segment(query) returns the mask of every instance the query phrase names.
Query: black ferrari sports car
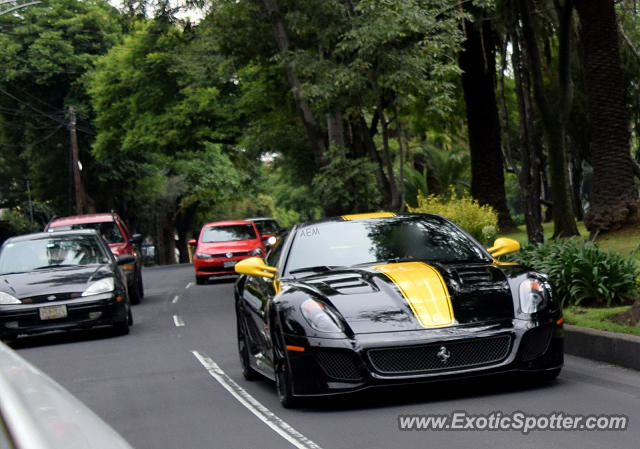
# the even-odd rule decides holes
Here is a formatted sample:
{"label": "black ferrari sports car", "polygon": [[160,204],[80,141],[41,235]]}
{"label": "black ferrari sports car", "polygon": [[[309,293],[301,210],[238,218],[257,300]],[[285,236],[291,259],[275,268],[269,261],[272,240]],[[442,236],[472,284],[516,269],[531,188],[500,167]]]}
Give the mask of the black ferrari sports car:
{"label": "black ferrari sports car", "polygon": [[32,334],[49,331],[100,326],[112,326],[117,334],[127,334],[132,323],[132,316],[125,274],[119,265],[134,263],[133,255],[121,255],[116,259],[101,236],[95,230],[76,230],[51,233],[38,233],[9,238],[0,248],[0,339],[11,340],[22,334]]}
{"label": "black ferrari sports car", "polygon": [[234,269],[241,274],[235,285],[238,348],[244,377],[251,380],[260,374],[275,380],[280,402],[286,407],[294,406],[299,398],[349,392],[369,387],[518,371],[547,380],[556,378],[563,364],[563,321],[561,308],[546,275],[515,263],[499,262],[498,257],[519,249],[519,243],[500,237],[488,251],[454,223],[436,215],[398,215],[391,213],[350,215],[296,226],[268,252],[265,260],[255,257],[239,262]]}

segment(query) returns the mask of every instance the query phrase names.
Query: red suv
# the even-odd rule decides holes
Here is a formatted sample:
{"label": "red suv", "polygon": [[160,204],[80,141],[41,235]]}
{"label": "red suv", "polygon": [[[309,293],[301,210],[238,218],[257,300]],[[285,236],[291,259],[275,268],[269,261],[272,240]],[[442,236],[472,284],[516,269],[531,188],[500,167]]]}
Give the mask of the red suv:
{"label": "red suv", "polygon": [[209,223],[203,226],[197,241],[191,241],[190,244],[196,244],[194,259],[194,264],[197,284],[204,284],[211,275],[236,275],[234,267],[237,262],[247,258],[255,256],[264,257],[266,252],[265,244],[254,223],[246,220],[231,220]]}
{"label": "red suv", "polygon": [[122,268],[126,275],[131,304],[138,304],[144,295],[144,290],[141,272],[142,260],[141,255],[136,246],[142,242],[142,234],[131,234],[127,226],[116,213],[101,213],[95,214],[79,215],[53,219],[45,227],[46,232],[60,231],[78,229],[96,229],[107,242],[114,256],[129,255],[134,256],[134,262],[130,264],[123,264]]}

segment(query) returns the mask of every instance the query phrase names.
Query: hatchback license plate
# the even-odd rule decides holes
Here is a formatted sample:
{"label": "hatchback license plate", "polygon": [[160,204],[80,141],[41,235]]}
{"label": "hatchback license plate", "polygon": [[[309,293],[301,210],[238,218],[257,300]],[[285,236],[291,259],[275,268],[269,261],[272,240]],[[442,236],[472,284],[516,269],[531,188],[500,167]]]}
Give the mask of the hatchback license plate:
{"label": "hatchback license plate", "polygon": [[45,320],[58,319],[67,317],[67,309],[66,305],[61,305],[59,306],[43,307],[39,309],[40,320]]}
{"label": "hatchback license plate", "polygon": [[223,267],[226,268],[230,268],[235,266],[236,265],[236,261],[227,261],[223,262]]}

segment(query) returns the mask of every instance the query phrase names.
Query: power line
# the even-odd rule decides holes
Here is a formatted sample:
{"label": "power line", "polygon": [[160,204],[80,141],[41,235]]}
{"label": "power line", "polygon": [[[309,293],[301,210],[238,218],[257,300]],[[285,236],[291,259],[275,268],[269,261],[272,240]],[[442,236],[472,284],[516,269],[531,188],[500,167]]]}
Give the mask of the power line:
{"label": "power line", "polygon": [[0,143],[0,146],[5,147],[21,148],[29,146],[34,146],[44,142],[54,136],[58,131],[62,129],[65,125],[63,124],[64,125],[59,125],[56,129],[41,139],[34,142],[27,143],[23,144],[8,144]]}
{"label": "power line", "polygon": [[18,98],[1,88],[0,87],[0,92],[16,101],[21,104],[26,106],[42,116],[47,118],[61,125],[65,125],[65,121],[63,119],[62,121],[57,118],[50,115],[42,111],[28,103]]}
{"label": "power line", "polygon": [[[67,116],[65,111],[59,111],[60,115],[64,118],[60,119],[39,109],[15,96],[1,88],[0,87],[0,92],[18,102],[19,103],[24,105],[38,114],[62,126],[67,125]],[[95,136],[96,134],[94,131],[80,127],[76,127],[77,131],[81,132],[86,135]]]}

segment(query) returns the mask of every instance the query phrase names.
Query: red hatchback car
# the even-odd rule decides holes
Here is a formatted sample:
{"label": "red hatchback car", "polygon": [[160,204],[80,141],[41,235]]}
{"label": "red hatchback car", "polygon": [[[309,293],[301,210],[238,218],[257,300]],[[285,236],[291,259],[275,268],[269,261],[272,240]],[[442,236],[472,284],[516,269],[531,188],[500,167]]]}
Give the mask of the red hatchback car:
{"label": "red hatchback car", "polygon": [[236,275],[234,268],[237,262],[250,257],[264,257],[266,252],[265,243],[256,226],[253,222],[242,220],[229,220],[209,223],[203,226],[196,244],[194,259],[194,264],[197,284],[204,284],[210,276],[219,275]]}
{"label": "red hatchback car", "polygon": [[134,263],[123,265],[122,268],[126,275],[131,304],[139,304],[144,295],[144,290],[141,272],[142,257],[136,246],[142,243],[142,234],[132,234],[122,219],[116,213],[98,213],[57,218],[50,221],[45,228],[45,232],[64,231],[78,229],[94,229],[100,233],[109,246],[114,256],[129,255],[134,256]]}

